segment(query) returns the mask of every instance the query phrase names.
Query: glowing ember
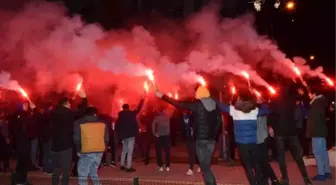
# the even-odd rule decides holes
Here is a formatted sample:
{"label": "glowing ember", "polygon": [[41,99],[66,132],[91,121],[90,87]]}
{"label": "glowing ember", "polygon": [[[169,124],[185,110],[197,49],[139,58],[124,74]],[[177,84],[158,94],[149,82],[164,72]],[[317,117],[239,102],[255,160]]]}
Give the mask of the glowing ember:
{"label": "glowing ember", "polygon": [[334,82],[329,78],[327,78],[325,79],[329,86],[334,86]]}
{"label": "glowing ember", "polygon": [[202,76],[199,76],[198,81],[202,86],[206,86],[206,82]]}
{"label": "glowing ember", "polygon": [[177,92],[175,94],[175,99],[178,100],[179,98],[179,96]]}
{"label": "glowing ember", "polygon": [[294,65],[293,69],[295,73],[299,76],[301,76],[301,73],[299,69],[295,66]]}
{"label": "glowing ember", "polygon": [[241,74],[245,77],[243,78],[249,79],[250,78],[249,74],[245,71],[242,71]]}
{"label": "glowing ember", "polygon": [[144,84],[144,88],[147,93],[149,91],[149,87],[147,81],[145,81]]}
{"label": "glowing ember", "polygon": [[149,80],[153,82],[154,82],[154,79],[153,70],[150,69],[146,71],[146,74]]}
{"label": "glowing ember", "polygon": [[274,88],[270,86],[269,85],[268,90],[269,90],[271,94],[276,94],[276,92]]}
{"label": "glowing ember", "polygon": [[236,94],[236,89],[233,85],[231,88],[231,92],[232,94]]}
{"label": "glowing ember", "polygon": [[78,83],[80,84],[77,84],[76,89],[76,91],[79,91],[81,89],[82,85],[82,83]]}

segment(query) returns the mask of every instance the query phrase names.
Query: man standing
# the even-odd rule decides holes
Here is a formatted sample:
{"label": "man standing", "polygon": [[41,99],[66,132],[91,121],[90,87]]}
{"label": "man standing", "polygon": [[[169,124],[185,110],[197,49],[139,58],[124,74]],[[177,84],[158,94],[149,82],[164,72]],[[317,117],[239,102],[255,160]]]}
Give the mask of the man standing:
{"label": "man standing", "polygon": [[76,147],[77,155],[79,156],[78,167],[78,179],[80,185],[87,185],[87,178],[89,175],[94,185],[100,185],[100,181],[97,173],[105,148],[109,141],[109,136],[107,127],[105,123],[101,121],[98,117],[96,108],[89,107],[85,116],[79,119],[75,122],[74,129],[74,139]]}
{"label": "man standing", "polygon": [[152,123],[152,130],[153,134],[156,138],[156,145],[155,143],[156,153],[157,164],[158,166],[157,171],[163,171],[162,151],[162,149],[164,149],[166,158],[166,171],[170,171],[170,140],[169,136],[170,132],[170,122],[168,117],[164,114],[163,110],[162,109],[154,119]]}
{"label": "man standing", "polygon": [[201,170],[206,185],[216,185],[216,180],[211,169],[211,161],[215,145],[216,140],[216,136],[222,124],[221,113],[214,100],[210,97],[210,93],[208,89],[204,86],[200,86],[196,89],[195,96],[196,101],[188,101],[190,102],[182,101],[177,101],[165,95],[158,91],[156,92],[156,96],[162,99],[170,104],[180,108],[186,109],[191,111],[193,118],[195,126],[194,125],[195,130],[194,130],[196,141],[196,151],[200,165]]}
{"label": "man standing", "polygon": [[306,185],[310,185],[312,184],[308,176],[302,156],[302,151],[297,134],[297,128],[295,116],[296,100],[296,96],[297,88],[292,84],[289,88],[284,87],[282,88],[284,91],[280,93],[278,99],[274,103],[272,119],[271,123],[274,130],[277,152],[278,150],[278,161],[280,169],[282,176],[281,184],[288,185],[289,182],[286,163],[285,150],[286,149],[285,144],[289,144],[289,147],[292,155],[299,168],[301,174]]}
{"label": "man standing", "polygon": [[314,92],[308,95],[311,97],[310,108],[308,111],[307,126],[306,136],[312,138],[312,145],[313,153],[315,157],[317,165],[318,174],[312,178],[312,180],[319,181],[324,181],[327,179],[331,179],[331,173],[330,169],[329,158],[327,150],[326,138],[328,133],[326,122],[326,110],[328,105],[326,98],[322,94],[318,94]]}
{"label": "man standing", "polygon": [[[141,109],[144,103],[144,99],[143,97],[135,110],[130,110],[129,105],[125,103],[122,107],[123,110],[118,113],[118,118],[116,122],[116,131],[118,136],[122,141],[123,146],[122,149],[120,169],[122,170],[126,170],[126,172],[132,172],[136,171],[132,166],[132,158],[135,141],[135,136],[138,134],[139,128],[137,120],[137,116]],[[127,154],[127,164],[125,167],[125,160]]]}
{"label": "man standing", "polygon": [[78,116],[78,115],[82,115],[85,113],[87,106],[87,102],[86,95],[85,91],[81,89],[77,94],[82,98],[82,102],[80,106],[78,111],[71,110],[70,100],[67,98],[62,98],[52,113],[51,118],[51,150],[53,171],[52,176],[52,185],[58,185],[60,176],[62,173],[62,185],[69,185],[69,171],[71,167],[71,163],[72,155],[74,123]]}

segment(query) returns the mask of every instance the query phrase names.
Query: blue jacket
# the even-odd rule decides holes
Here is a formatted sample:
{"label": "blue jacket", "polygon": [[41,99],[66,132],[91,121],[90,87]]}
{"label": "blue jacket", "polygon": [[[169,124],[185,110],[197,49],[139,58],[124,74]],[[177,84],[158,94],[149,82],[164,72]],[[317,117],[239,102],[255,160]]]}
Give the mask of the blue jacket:
{"label": "blue jacket", "polygon": [[[224,112],[228,113],[232,116],[234,125],[235,141],[239,144],[244,144],[257,143],[257,117],[259,116],[263,116],[269,114],[269,111],[267,107],[263,105],[259,107],[260,108],[251,106],[251,103],[247,102],[237,102],[235,106],[229,105],[222,103],[218,102],[218,106],[219,106],[222,112]],[[247,107],[249,110],[243,110],[241,109],[246,109]]]}

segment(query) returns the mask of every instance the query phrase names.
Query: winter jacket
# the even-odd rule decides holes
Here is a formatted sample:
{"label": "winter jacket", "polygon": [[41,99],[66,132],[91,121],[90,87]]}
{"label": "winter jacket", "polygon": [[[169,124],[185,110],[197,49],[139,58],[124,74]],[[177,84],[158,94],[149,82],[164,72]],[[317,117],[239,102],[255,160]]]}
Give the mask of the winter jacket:
{"label": "winter jacket", "polygon": [[216,105],[216,103],[212,98],[208,97],[198,99],[195,101],[189,102],[181,101],[177,101],[165,95],[162,98],[163,100],[176,107],[186,109],[192,112],[192,119],[194,122],[194,133],[196,140],[216,140],[216,136],[222,124],[221,114],[220,110]]}
{"label": "winter jacket", "polygon": [[68,108],[61,105],[59,105],[52,111],[51,116],[51,151],[56,152],[64,151],[73,147],[73,139],[74,127],[74,123],[78,117],[80,117],[85,113],[87,106],[87,99],[83,98],[78,110],[74,111]]}
{"label": "winter jacket", "polygon": [[152,131],[155,136],[166,136],[170,135],[170,122],[169,118],[162,113],[159,113],[154,119],[152,123]]}
{"label": "winter jacket", "polygon": [[297,128],[299,129],[303,128],[303,123],[306,116],[306,109],[301,101],[297,106],[296,104],[295,113],[295,117]]}
{"label": "winter jacket", "polygon": [[82,153],[86,153],[103,152],[105,151],[105,147],[108,143],[110,139],[109,136],[108,129],[106,125],[106,123],[96,116],[85,116],[75,121],[74,128],[74,140],[76,147],[76,151]]}
{"label": "winter jacket", "polygon": [[27,150],[27,147],[29,151],[30,143],[27,130],[27,126],[31,124],[28,124],[33,121],[33,116],[31,112],[27,111],[19,110],[21,111],[17,112],[13,118],[12,123],[13,136],[14,142],[18,145],[16,146],[18,150]]}
{"label": "winter jacket", "polygon": [[326,111],[327,105],[328,107],[327,101],[323,95],[317,95],[310,103],[310,107],[308,111],[307,124],[306,136],[309,137],[327,137],[328,133],[326,122]]}
{"label": "winter jacket", "polygon": [[227,105],[223,103],[217,102],[222,112],[224,112],[228,113],[232,116],[234,125],[235,141],[239,144],[246,144],[257,143],[257,117],[266,115],[270,112],[266,106],[262,106],[259,108],[255,106],[252,102],[248,101],[237,101],[235,105],[236,106],[228,105]]}
{"label": "winter jacket", "polygon": [[274,101],[271,108],[272,112],[270,117],[270,122],[274,131],[274,135],[276,136],[280,136],[284,137],[289,136],[296,136],[297,134],[297,127],[295,115],[296,103],[296,96],[295,98],[296,91],[293,87],[286,91],[284,88],[284,92],[279,93],[279,97],[275,100]]}
{"label": "winter jacket", "polygon": [[129,138],[134,137],[138,134],[139,130],[139,128],[137,118],[138,113],[140,112],[142,107],[144,103],[144,99],[141,99],[141,100],[138,106],[135,110],[123,110],[118,113],[118,117],[116,122],[116,126],[115,127],[118,138],[122,140],[125,139]]}

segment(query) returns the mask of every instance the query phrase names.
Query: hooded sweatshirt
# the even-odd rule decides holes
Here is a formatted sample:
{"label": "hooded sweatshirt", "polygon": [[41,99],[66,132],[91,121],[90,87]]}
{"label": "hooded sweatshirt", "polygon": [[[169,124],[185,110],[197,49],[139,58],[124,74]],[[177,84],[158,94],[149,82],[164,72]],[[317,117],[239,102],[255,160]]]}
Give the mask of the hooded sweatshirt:
{"label": "hooded sweatshirt", "polygon": [[268,114],[268,109],[264,106],[259,107],[261,108],[255,107],[255,106],[252,102],[248,101],[237,101],[235,105],[233,106],[218,102],[219,107],[220,107],[222,112],[224,112],[228,113],[232,116],[234,125],[235,141],[239,144],[246,144],[257,143],[257,117],[260,116]]}

